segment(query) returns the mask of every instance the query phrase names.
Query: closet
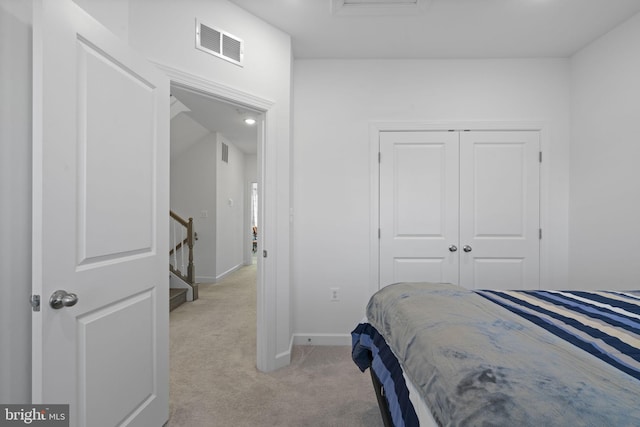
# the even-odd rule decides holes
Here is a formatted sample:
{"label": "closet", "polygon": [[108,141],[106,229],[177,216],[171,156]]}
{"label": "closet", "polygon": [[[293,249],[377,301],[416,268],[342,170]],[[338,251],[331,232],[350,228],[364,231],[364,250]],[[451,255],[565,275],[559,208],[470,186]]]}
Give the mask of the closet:
{"label": "closet", "polygon": [[402,281],[423,281],[455,283],[467,288],[518,289],[539,287],[540,232],[539,210],[540,140],[538,131],[384,131],[380,133],[379,178],[379,287]]}

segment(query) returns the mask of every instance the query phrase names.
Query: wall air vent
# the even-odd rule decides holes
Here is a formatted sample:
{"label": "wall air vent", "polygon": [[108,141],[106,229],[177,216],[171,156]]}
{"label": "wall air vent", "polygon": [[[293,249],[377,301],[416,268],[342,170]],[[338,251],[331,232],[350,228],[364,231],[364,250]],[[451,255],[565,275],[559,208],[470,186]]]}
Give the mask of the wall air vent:
{"label": "wall air vent", "polygon": [[196,20],[196,48],[205,52],[226,60],[238,65],[242,66],[244,51],[244,44],[243,40],[224,31],[204,24]]}
{"label": "wall air vent", "polygon": [[226,163],[229,163],[229,148],[227,144],[223,143],[221,143],[222,151],[221,160]]}

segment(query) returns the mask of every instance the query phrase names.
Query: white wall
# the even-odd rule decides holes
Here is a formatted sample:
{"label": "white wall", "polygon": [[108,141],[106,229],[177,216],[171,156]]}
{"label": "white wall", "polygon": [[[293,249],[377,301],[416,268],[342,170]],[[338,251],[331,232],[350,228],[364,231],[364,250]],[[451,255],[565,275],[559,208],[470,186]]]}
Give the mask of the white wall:
{"label": "white wall", "polygon": [[[563,287],[567,282],[569,126],[569,60],[296,60],[294,70],[294,186],[293,293],[294,333],[301,336],[301,342],[318,333],[312,340],[337,341],[350,331],[363,314],[370,292],[370,244],[370,224],[371,166],[369,124],[374,121],[540,121],[545,123],[545,166],[548,182],[543,182],[543,194],[546,248],[550,251],[544,259],[546,272],[544,287]],[[330,302],[330,287],[340,287],[340,302]]]}
{"label": "white wall", "polygon": [[126,41],[128,38],[129,24],[128,20],[129,10],[129,0],[111,0],[107,1],[99,0],[73,0],[76,4],[82,8],[121,39]]}
{"label": "white wall", "polygon": [[640,13],[572,57],[572,105],[570,232],[570,285],[574,288],[593,288],[640,289],[640,251],[637,246],[640,239],[640,179],[638,174],[640,155],[640,138],[638,130],[640,114]]}
{"label": "white wall", "polygon": [[[186,219],[192,216],[194,223],[194,229],[198,236],[194,249],[194,263],[197,282],[215,282],[216,272],[216,158],[217,134],[209,133],[186,150],[176,155],[171,158],[171,176],[170,205],[172,210]],[[203,211],[207,216],[203,218]]]}
{"label": "white wall", "polygon": [[[231,142],[219,133],[217,147],[218,152],[216,170],[217,174],[216,183],[217,213],[216,217],[217,229],[217,237],[216,280],[242,266],[244,262],[244,241],[246,234],[245,225],[245,163],[244,154]],[[228,145],[228,163],[222,162],[222,142]]]}
{"label": "white wall", "polygon": [[[185,218],[192,217],[194,221],[194,228],[198,235],[198,240],[195,244],[194,261],[197,282],[212,283],[244,264],[245,222],[245,155],[230,141],[219,133],[210,133],[184,151],[171,158],[171,209]],[[221,161],[221,145],[223,141],[229,148],[229,164]],[[202,216],[205,211],[207,216]]]}
{"label": "white wall", "polygon": [[31,97],[32,48],[31,3],[20,0],[0,0],[0,184],[0,283],[0,395],[0,402],[17,404],[31,401],[31,309],[29,302],[31,291],[31,154]]}
{"label": "white wall", "polygon": [[[127,36],[132,47],[153,61],[203,78],[273,103],[267,114],[268,122],[264,161],[268,176],[263,189],[266,200],[266,228],[272,233],[263,232],[262,241],[270,255],[259,264],[259,276],[264,278],[265,285],[262,305],[269,327],[266,353],[270,359],[264,364],[259,354],[260,369],[271,369],[288,364],[291,334],[290,305],[290,259],[291,237],[289,215],[291,200],[291,145],[290,141],[291,77],[292,58],[290,36],[251,15],[226,0],[118,0],[116,9],[104,7],[104,0],[76,0],[79,4],[118,35]],[[244,40],[245,46],[243,68],[195,49],[195,18],[211,26],[221,28]],[[128,9],[122,10],[122,2],[128,3]]]}
{"label": "white wall", "polygon": [[[271,233],[263,232],[263,242],[270,255],[264,259],[259,273],[265,277],[265,289],[262,306],[257,313],[259,317],[264,309],[269,329],[266,352],[271,359],[262,368],[271,369],[288,363],[291,334],[290,305],[290,251],[291,239],[289,212],[291,201],[290,132],[291,84],[291,41],[288,35],[225,0],[129,0],[129,41],[133,48],[154,61],[204,78],[274,103],[267,113],[267,135],[264,159],[268,176],[263,189],[268,201],[265,205],[267,226]],[[245,41],[243,68],[195,49],[195,18],[211,26],[221,28]],[[276,327],[271,329],[272,318]]]}

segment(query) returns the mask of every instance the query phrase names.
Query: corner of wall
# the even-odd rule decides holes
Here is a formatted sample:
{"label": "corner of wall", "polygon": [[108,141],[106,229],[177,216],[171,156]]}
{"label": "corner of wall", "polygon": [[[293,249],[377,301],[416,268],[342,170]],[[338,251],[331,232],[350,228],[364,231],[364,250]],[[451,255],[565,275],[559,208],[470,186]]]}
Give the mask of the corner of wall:
{"label": "corner of wall", "polygon": [[3,243],[0,247],[0,269],[3,273],[0,289],[3,296],[0,302],[0,357],[0,402],[7,404],[31,402],[31,308],[29,302],[31,291],[31,229],[32,205],[31,201],[32,167],[32,80],[32,3],[27,1],[0,0],[0,85],[10,84],[11,89],[0,98],[0,182],[12,184],[0,186],[0,233]]}

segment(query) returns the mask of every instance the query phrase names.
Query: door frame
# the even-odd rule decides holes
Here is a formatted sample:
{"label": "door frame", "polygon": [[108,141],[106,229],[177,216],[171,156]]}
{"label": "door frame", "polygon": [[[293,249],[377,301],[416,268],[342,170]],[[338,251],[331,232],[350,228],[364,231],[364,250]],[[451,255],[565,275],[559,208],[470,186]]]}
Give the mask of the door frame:
{"label": "door frame", "polygon": [[[538,131],[540,135],[540,150],[544,153],[549,153],[549,124],[543,121],[476,121],[453,120],[449,121],[377,121],[369,123],[370,188],[370,269],[369,291],[371,295],[380,289],[379,232],[379,206],[380,178],[379,167],[380,133],[385,132],[418,131]],[[540,226],[543,230],[548,229],[548,215],[549,161],[543,161],[540,166]],[[540,283],[549,283],[548,279],[549,263],[548,256],[550,252],[548,246],[549,239],[542,238],[540,242]]]}
{"label": "door frame", "polygon": [[[275,200],[275,188],[265,188],[266,179],[275,173],[266,166],[274,164],[269,157],[274,155],[274,150],[266,149],[275,143],[275,102],[254,95],[189,73],[164,64],[152,61],[157,67],[168,75],[171,84],[181,86],[206,96],[241,105],[262,114],[263,120],[258,122],[260,126],[258,133],[257,150],[257,158],[258,196],[260,201],[258,217],[259,227],[262,231],[262,237],[258,242],[258,254],[264,250],[266,241],[275,229],[275,212],[266,212],[266,200]],[[276,294],[275,270],[265,258],[257,256],[257,332],[256,364],[260,371],[267,372],[277,368],[276,342],[277,328],[275,306],[267,296]],[[275,260],[273,255],[270,259]]]}

